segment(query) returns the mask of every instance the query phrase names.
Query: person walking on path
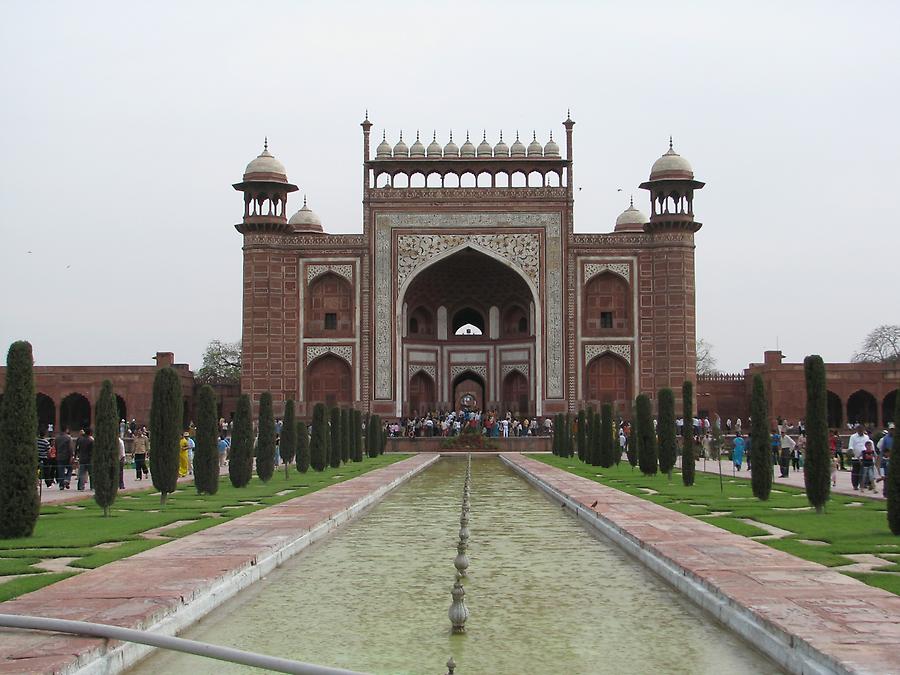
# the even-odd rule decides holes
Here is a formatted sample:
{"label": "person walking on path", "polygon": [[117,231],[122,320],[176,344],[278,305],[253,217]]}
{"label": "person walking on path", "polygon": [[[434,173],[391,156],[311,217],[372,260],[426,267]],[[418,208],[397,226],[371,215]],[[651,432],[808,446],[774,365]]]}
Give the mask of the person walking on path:
{"label": "person walking on path", "polygon": [[736,469],[740,471],[742,467],[745,450],[745,441],[739,432],[735,436],[733,443],[733,462]]}
{"label": "person walking on path", "polygon": [[136,475],[136,480],[142,480],[144,477],[149,476],[149,472],[146,460],[149,447],[149,440],[143,428],[138,431],[133,444],[133,458]]}
{"label": "person walking on path", "polygon": [[69,489],[71,480],[73,461],[73,443],[66,427],[62,427],[60,434],[56,437],[55,444],[56,448],[57,482],[60,490]]}
{"label": "person walking on path", "polygon": [[860,486],[861,460],[861,456],[866,446],[870,439],[862,424],[857,424],[854,434],[851,435],[848,442],[848,451],[851,461],[851,484],[856,491]]}
{"label": "person walking on path", "polygon": [[844,456],[842,449],[842,442],[837,430],[831,433],[830,442],[830,448],[833,456],[839,460],[839,468],[841,471],[845,471]]}
{"label": "person walking on path", "polygon": [[124,490],[125,488],[124,470],[125,466],[126,454],[124,439],[121,435],[118,439],[119,471],[119,489]]}
{"label": "person walking on path", "polygon": [[47,488],[53,484],[55,475],[55,456],[51,459],[51,443],[47,436],[47,432],[41,428],[37,441],[37,448],[40,471],[40,477],[45,481]]}
{"label": "person walking on path", "polygon": [[869,488],[873,493],[876,492],[875,467],[875,463],[876,455],[874,445],[870,439],[866,443],[861,455],[861,471],[859,483],[860,492]]}
{"label": "person walking on path", "polygon": [[84,492],[85,486],[85,476],[87,476],[89,489],[93,489],[91,483],[91,467],[93,444],[92,429],[89,427],[82,429],[81,436],[77,439],[75,447],[75,456],[79,463],[77,479],[77,489]]}
{"label": "person walking on path", "polygon": [[781,437],[780,463],[781,477],[785,478],[788,477],[793,453],[797,443],[785,432]]}

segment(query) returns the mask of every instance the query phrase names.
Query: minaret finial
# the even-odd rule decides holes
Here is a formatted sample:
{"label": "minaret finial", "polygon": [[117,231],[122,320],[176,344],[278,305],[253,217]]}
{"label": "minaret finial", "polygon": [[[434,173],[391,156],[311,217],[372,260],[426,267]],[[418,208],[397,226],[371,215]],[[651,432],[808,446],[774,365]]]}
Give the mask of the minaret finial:
{"label": "minaret finial", "polygon": [[483,129],[483,142],[486,142],[486,129]]}
{"label": "minaret finial", "polygon": [[552,129],[549,133],[549,140],[552,141],[553,139],[552,132],[553,134]]}
{"label": "minaret finial", "polygon": [[400,130],[399,135],[399,141],[402,142],[403,140],[403,132],[404,131]]}
{"label": "minaret finial", "polygon": [[386,142],[386,130],[383,130],[383,142]]}
{"label": "minaret finial", "polygon": [[452,142],[453,140],[453,133],[452,129],[450,129],[449,134],[449,141]]}
{"label": "minaret finial", "polygon": [[436,142],[436,130],[437,129],[433,130],[433,142]]}
{"label": "minaret finial", "polygon": [[633,203],[633,195],[631,195],[630,198],[630,208],[634,208]]}
{"label": "minaret finial", "polygon": [[669,150],[672,151],[673,151],[673,139],[672,135],[670,135],[669,142]]}
{"label": "minaret finial", "polygon": [[416,142],[419,142],[419,131],[417,128],[416,135]]}
{"label": "minaret finial", "polygon": [[571,119],[571,115],[570,108],[567,108],[567,118],[570,119]]}
{"label": "minaret finial", "polygon": [[533,130],[533,142],[536,142],[536,130]]}
{"label": "minaret finial", "polygon": [[368,121],[368,110],[366,107],[365,112],[365,121]]}
{"label": "minaret finial", "polygon": [[466,136],[466,142],[469,142],[469,132],[467,129]]}
{"label": "minaret finial", "polygon": [[303,207],[304,209],[307,208],[307,196],[308,195],[304,194],[304,198]]}
{"label": "minaret finial", "polygon": [[265,136],[264,139],[264,151],[268,152],[268,143],[267,136]]}
{"label": "minaret finial", "polygon": [[501,129],[499,133],[499,139],[501,143],[503,140],[503,132]]}
{"label": "minaret finial", "polygon": [[517,129],[516,134],[516,141],[519,142],[519,132]]}

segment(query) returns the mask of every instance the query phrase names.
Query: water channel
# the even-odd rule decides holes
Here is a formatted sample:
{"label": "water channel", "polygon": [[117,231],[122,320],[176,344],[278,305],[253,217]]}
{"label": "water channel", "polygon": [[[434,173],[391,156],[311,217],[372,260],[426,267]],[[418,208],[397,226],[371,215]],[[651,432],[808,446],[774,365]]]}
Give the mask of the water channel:
{"label": "water channel", "polygon": [[[465,461],[445,458],[386,497],[363,516],[311,547],[183,633],[183,637],[316,663],[374,673],[438,675],[452,653],[459,675],[686,673],[780,673],[779,667],[709,617],[610,542],[601,538],[494,458],[473,458],[469,562],[465,601],[470,611],[466,635],[451,635],[447,612],[453,580]],[[219,675],[260,671],[196,657],[157,652],[136,667],[132,673],[182,673]]]}

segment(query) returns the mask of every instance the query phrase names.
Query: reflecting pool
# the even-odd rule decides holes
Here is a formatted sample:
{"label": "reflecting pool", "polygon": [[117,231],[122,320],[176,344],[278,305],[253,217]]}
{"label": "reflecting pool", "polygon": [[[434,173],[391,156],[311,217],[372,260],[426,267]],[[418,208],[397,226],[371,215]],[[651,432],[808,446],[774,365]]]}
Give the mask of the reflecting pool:
{"label": "reflecting pool", "polygon": [[[451,599],[465,461],[445,458],[386,497],[363,516],[314,545],[183,633],[183,637],[326,665],[376,673],[444,674],[447,658],[453,654],[459,675],[630,673],[779,673],[779,667],[707,616],[677,592],[493,458],[473,458],[468,577],[464,582],[470,615],[465,635],[451,635],[447,612]],[[140,664],[133,673],[226,674],[259,671],[196,657],[158,652]]]}

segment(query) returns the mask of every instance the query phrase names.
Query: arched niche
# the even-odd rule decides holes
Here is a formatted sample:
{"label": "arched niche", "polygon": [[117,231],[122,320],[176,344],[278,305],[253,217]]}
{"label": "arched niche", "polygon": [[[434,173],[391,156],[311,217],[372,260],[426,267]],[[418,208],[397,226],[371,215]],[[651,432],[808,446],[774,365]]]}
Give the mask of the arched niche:
{"label": "arched niche", "polygon": [[502,386],[502,412],[510,412],[517,416],[522,414],[529,415],[532,407],[530,402],[531,396],[528,378],[521,372],[517,369],[511,369],[503,379]]}
{"label": "arched niche", "polygon": [[436,388],[434,380],[431,376],[422,370],[417,370],[410,379],[408,391],[408,407],[411,415],[423,415],[435,409],[436,395],[435,397]]}
{"label": "arched niche", "polygon": [[423,306],[419,306],[409,314],[407,324],[407,336],[412,339],[418,338],[424,338],[433,339],[435,336],[435,322],[433,316],[429,310]]}
{"label": "arched niche", "polygon": [[631,315],[632,297],[630,284],[618,274],[608,271],[592,277],[584,286],[582,311],[583,317],[582,329],[586,336],[627,335],[632,333],[632,319]]}
{"label": "arched niche", "polygon": [[352,404],[352,373],[349,364],[343,359],[329,353],[316,358],[307,366],[305,376],[306,400],[309,407],[322,402],[328,406]]}
{"label": "arched niche", "polygon": [[353,335],[354,307],[353,287],[347,279],[333,272],[328,272],[313,279],[307,289],[305,301],[304,335],[308,337],[347,337]]}
{"label": "arched niche", "polygon": [[877,421],[877,401],[873,394],[865,390],[861,389],[850,395],[847,401],[847,414],[848,422],[855,424],[860,423],[866,425],[875,425]]}
{"label": "arched niche", "polygon": [[626,413],[630,404],[632,388],[632,376],[630,364],[618,355],[611,352],[605,352],[590,360],[585,369],[585,398],[596,403],[598,408],[601,404],[610,403],[618,413]]}
{"label": "arched niche", "polygon": [[90,425],[91,421],[91,404],[87,397],[77,392],[73,392],[63,398],[60,407],[60,426],[71,431],[77,431]]}

